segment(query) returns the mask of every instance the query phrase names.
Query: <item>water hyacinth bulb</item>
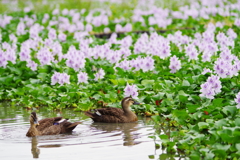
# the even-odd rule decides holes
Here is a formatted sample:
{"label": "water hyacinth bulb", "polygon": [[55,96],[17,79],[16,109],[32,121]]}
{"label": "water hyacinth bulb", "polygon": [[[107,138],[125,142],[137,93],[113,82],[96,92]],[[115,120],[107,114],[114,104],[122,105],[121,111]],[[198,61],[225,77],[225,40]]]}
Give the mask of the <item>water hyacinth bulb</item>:
{"label": "water hyacinth bulb", "polygon": [[130,85],[128,83],[124,90],[124,96],[127,97],[131,96],[133,98],[137,98],[138,94],[137,90],[138,92],[138,90],[136,85]]}

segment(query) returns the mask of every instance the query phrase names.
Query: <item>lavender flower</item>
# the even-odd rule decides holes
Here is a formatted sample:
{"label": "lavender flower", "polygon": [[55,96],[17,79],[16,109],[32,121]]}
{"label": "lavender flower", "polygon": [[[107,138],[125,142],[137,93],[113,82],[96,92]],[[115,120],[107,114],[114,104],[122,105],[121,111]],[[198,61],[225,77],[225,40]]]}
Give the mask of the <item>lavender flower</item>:
{"label": "lavender flower", "polygon": [[138,90],[136,85],[134,85],[130,86],[128,83],[124,90],[124,96],[126,97],[131,96],[133,98],[137,98],[138,94],[137,90],[138,92]]}
{"label": "lavender flower", "polygon": [[48,38],[52,40],[55,40],[57,37],[56,30],[52,28],[50,28],[48,34]]}
{"label": "lavender flower", "polygon": [[222,84],[221,86],[221,81],[218,79],[221,79],[217,76],[213,75],[206,80],[208,81],[201,85],[200,93],[201,92],[200,96],[203,97],[209,98],[210,99],[214,99],[214,97],[216,94],[221,92]]}
{"label": "lavender flower", "polygon": [[200,74],[205,75],[207,73],[212,73],[212,71],[210,69],[204,68],[203,72]]}
{"label": "lavender flower", "polygon": [[59,33],[58,38],[59,40],[63,42],[66,41],[66,37],[68,37],[63,33]]}
{"label": "lavender flower", "polygon": [[37,69],[37,65],[38,67],[37,63],[33,62],[35,61],[29,60],[27,63],[27,67],[31,68],[32,71],[36,71]]}
{"label": "lavender flower", "polygon": [[4,52],[4,50],[3,52],[0,48],[0,67],[2,67],[6,68],[7,62],[8,64],[6,56]]}
{"label": "lavender flower", "polygon": [[178,59],[175,55],[174,56],[170,58],[170,66],[168,67],[172,70],[169,72],[173,73],[176,73],[177,70],[181,69],[181,61],[179,60]]}
{"label": "lavender flower", "polygon": [[96,74],[93,76],[95,76],[94,80],[97,81],[100,79],[103,79],[105,74],[104,70],[101,68],[100,68]]}
{"label": "lavender flower", "polygon": [[37,58],[38,58],[41,64],[42,65],[46,65],[50,64],[50,62],[54,60],[54,58],[52,54],[51,53],[48,48],[42,48],[37,54]]}
{"label": "lavender flower", "polygon": [[25,27],[24,22],[20,21],[18,24],[17,29],[17,35],[21,35],[25,34]]}
{"label": "lavender flower", "polygon": [[51,85],[56,85],[54,84],[59,83],[61,86],[65,83],[70,84],[70,79],[69,81],[70,77],[70,76],[65,73],[54,72],[54,73],[51,78]]}
{"label": "lavender flower", "polygon": [[237,107],[239,110],[240,108],[240,92],[237,93],[239,94],[237,94],[235,99],[234,99],[237,104],[236,108]]}
{"label": "lavender flower", "polygon": [[78,80],[78,84],[81,83],[88,83],[88,77],[87,73],[83,72],[79,72],[78,76],[77,74]]}
{"label": "lavender flower", "polygon": [[141,67],[143,71],[143,72],[152,71],[154,68],[154,59],[153,61],[152,57],[145,57],[143,61],[144,63]]}
{"label": "lavender flower", "polygon": [[186,50],[186,55],[189,57],[189,61],[193,59],[193,60],[197,60],[198,58],[198,54],[199,54],[195,47],[196,46],[190,45],[185,48]]}

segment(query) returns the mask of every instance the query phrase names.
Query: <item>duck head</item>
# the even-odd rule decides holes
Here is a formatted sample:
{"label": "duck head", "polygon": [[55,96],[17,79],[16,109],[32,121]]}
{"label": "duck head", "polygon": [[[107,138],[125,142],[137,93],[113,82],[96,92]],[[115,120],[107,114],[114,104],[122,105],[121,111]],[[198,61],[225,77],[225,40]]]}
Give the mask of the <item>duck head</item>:
{"label": "duck head", "polygon": [[122,106],[125,110],[126,107],[126,109],[130,107],[132,105],[140,105],[140,103],[136,101],[131,97],[125,97],[122,101]]}
{"label": "duck head", "polygon": [[35,112],[32,112],[30,116],[30,122],[32,126],[38,126],[39,125],[37,116]]}

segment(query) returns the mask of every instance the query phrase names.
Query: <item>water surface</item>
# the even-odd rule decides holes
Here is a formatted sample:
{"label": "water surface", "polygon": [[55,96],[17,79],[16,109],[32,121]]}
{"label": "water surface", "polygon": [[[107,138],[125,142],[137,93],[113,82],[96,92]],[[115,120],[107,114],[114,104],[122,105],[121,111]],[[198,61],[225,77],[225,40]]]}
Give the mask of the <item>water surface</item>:
{"label": "water surface", "polygon": [[48,110],[45,108],[41,108],[35,112],[37,112],[39,120],[43,118],[58,116],[62,116],[70,119],[71,122],[78,121],[83,122],[77,126],[71,134],[65,134],[46,136],[41,136],[30,138],[25,136],[30,125],[29,122],[29,116],[32,111],[27,110],[21,107],[10,106],[6,104],[2,104],[0,107],[0,159],[5,160],[12,160],[21,159],[26,160],[35,158],[52,160],[57,159],[72,159],[97,160],[101,159],[108,160],[145,160],[149,159],[149,155],[154,155],[154,159],[158,159],[161,150],[156,150],[154,140],[148,137],[155,134],[154,124],[151,118],[139,117],[138,121],[134,123],[113,124],[103,123],[93,123],[91,119],[87,117],[82,113],[67,109],[63,111],[59,112]]}

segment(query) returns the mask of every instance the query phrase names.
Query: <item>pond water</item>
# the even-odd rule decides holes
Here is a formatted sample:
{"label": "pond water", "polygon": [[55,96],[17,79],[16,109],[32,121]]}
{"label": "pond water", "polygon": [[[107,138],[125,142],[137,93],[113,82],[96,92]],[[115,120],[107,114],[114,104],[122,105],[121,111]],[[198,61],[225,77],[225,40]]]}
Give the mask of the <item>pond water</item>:
{"label": "pond water", "polygon": [[35,112],[37,112],[39,120],[45,118],[49,117],[62,116],[70,119],[71,122],[79,121],[83,122],[77,126],[71,134],[66,134],[46,136],[41,136],[30,138],[25,136],[30,125],[29,122],[29,116],[32,111],[20,107],[12,106],[5,104],[0,104],[0,160],[12,160],[21,159],[26,160],[35,158],[52,160],[57,159],[72,159],[97,160],[101,159],[108,160],[132,160],[159,159],[159,155],[163,154],[161,149],[155,149],[155,141],[149,137],[155,134],[154,124],[151,118],[141,117],[137,117],[140,119],[135,123],[111,124],[107,123],[95,123],[81,112],[75,112],[69,109],[65,109],[60,112],[48,110],[45,108],[41,108]]}

